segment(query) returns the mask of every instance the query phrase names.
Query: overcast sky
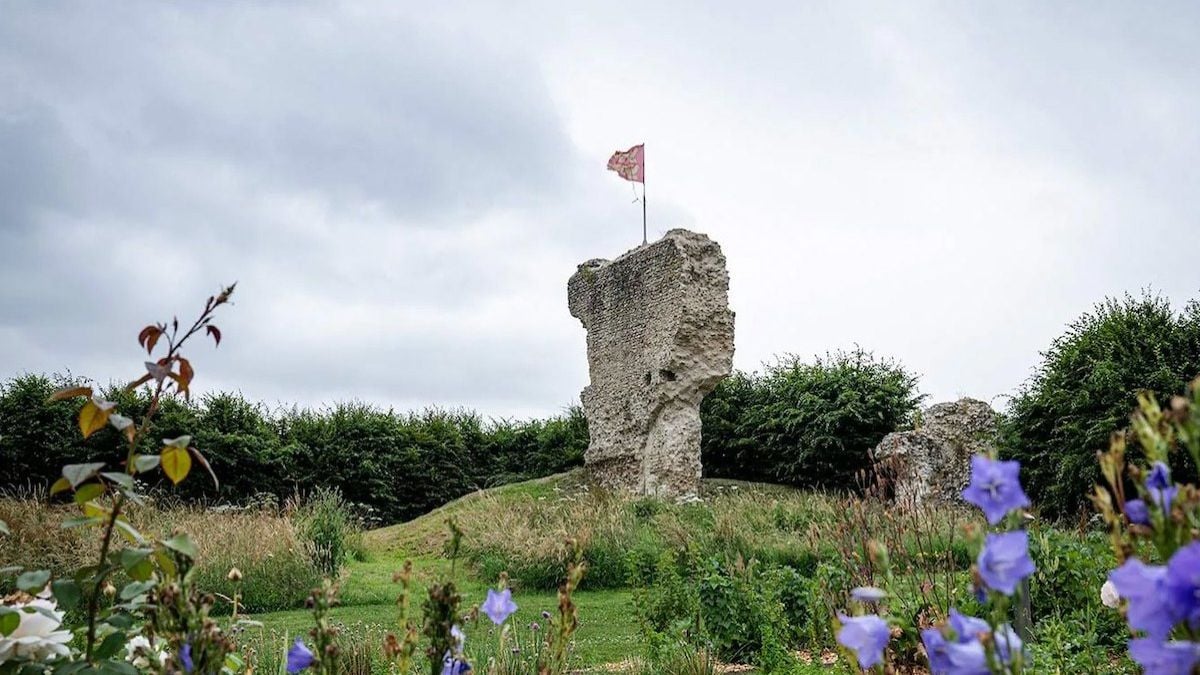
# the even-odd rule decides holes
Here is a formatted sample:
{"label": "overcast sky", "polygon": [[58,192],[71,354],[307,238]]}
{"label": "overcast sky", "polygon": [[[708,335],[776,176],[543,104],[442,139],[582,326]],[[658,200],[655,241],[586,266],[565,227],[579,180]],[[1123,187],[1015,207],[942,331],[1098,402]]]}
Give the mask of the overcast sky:
{"label": "overcast sky", "polygon": [[0,1],[0,375],[67,371],[106,382],[139,374],[138,328],[173,313],[190,318],[221,284],[238,280],[236,305],[222,310],[223,345],[192,348],[198,390],[233,389],[269,404],[317,405],[353,399],[404,409],[436,405],[474,407],[488,415],[521,417],[555,412],[576,399],[587,378],[584,331],[567,313],[565,281],[585,258],[613,258],[641,241],[641,212],[628,185],[604,168],[611,151],[646,142],[650,237],[677,226],[708,233],[729,258],[738,368],[752,370],[785,351],[805,356],[858,344],[918,371],[931,402],[969,394],[1002,405],[1065,325],[1105,296],[1151,287],[1179,305],[1200,294],[1200,7],[1194,3],[698,3],[693,1],[620,3],[82,3]]}

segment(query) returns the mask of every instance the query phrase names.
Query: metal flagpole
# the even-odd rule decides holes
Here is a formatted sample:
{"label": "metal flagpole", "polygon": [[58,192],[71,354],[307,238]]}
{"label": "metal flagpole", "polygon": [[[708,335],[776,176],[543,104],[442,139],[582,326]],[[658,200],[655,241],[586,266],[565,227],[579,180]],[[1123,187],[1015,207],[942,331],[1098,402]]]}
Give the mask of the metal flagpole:
{"label": "metal flagpole", "polygon": [[643,142],[642,161],[642,169],[643,195],[642,199],[643,205],[643,246],[647,243],[646,208],[646,200],[645,177],[644,173],[645,171],[645,154],[644,144]]}

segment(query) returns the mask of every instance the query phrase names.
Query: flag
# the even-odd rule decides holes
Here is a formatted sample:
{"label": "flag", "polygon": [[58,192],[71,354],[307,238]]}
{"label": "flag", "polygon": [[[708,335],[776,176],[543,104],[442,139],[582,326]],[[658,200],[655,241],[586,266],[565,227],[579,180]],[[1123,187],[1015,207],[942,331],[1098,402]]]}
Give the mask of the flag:
{"label": "flag", "polygon": [[619,176],[629,181],[644,183],[644,144],[639,144],[624,152],[618,151],[614,153],[608,162],[607,168],[617,172]]}

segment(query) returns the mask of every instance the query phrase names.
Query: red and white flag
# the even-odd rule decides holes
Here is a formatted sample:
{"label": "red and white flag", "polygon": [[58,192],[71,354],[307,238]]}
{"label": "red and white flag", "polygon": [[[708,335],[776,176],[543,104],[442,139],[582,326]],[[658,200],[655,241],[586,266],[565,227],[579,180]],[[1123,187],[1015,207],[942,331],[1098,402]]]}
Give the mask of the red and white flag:
{"label": "red and white flag", "polygon": [[617,172],[619,176],[628,181],[644,183],[644,144],[639,144],[624,152],[618,151],[614,153],[608,162],[607,168]]}

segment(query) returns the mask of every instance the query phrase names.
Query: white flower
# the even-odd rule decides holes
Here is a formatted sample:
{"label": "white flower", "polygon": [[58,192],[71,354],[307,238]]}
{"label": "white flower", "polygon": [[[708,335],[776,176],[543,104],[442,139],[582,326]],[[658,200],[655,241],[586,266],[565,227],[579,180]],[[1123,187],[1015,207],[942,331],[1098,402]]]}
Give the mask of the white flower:
{"label": "white flower", "polygon": [[68,645],[71,640],[71,632],[60,629],[64,615],[51,600],[36,598],[27,603],[17,603],[9,606],[19,611],[20,621],[16,628],[10,635],[4,636],[0,635],[0,664],[17,659],[22,659],[40,662],[68,656],[70,652]]}
{"label": "white flower", "polygon": [[1107,607],[1116,609],[1118,607],[1120,598],[1117,589],[1111,580],[1106,580],[1100,590],[1100,596],[1102,604]]}
{"label": "white flower", "polygon": [[[147,670],[154,666],[164,663],[167,659],[167,654],[162,644],[157,641],[152,642],[144,636],[139,635],[130,639],[126,645],[126,660],[138,669]],[[152,662],[148,657],[153,654],[156,659]]]}

